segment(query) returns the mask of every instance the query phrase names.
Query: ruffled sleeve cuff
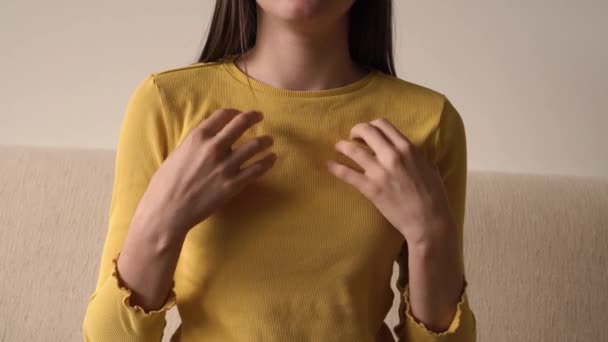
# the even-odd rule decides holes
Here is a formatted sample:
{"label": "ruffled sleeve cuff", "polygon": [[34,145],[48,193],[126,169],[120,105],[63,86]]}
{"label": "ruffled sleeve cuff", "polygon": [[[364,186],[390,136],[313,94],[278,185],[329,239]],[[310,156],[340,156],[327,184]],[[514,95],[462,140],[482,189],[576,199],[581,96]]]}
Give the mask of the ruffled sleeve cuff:
{"label": "ruffled sleeve cuff", "polygon": [[166,324],[165,313],[176,304],[175,282],[173,281],[169,295],[161,308],[147,312],[140,306],[131,304],[130,300],[132,291],[121,283],[117,266],[118,254],[112,259],[113,269],[111,274],[91,296],[83,324],[83,334],[86,341],[159,341],[162,337]]}
{"label": "ruffled sleeve cuff", "polygon": [[453,341],[472,342],[476,341],[476,324],[475,317],[470,308],[467,296],[467,290],[468,283],[465,279],[459,302],[458,302],[455,314],[447,330],[441,332],[437,332],[430,329],[422,322],[418,321],[412,314],[409,298],[409,282],[405,287],[403,294],[405,306],[406,326],[406,330],[408,333],[408,341],[426,341],[430,342],[447,341]]}
{"label": "ruffled sleeve cuff", "polygon": [[123,283],[118,272],[117,262],[120,252],[112,259],[113,269],[111,276],[113,285],[115,286],[120,293],[121,298],[120,302],[124,307],[124,309],[130,312],[135,316],[150,317],[162,314],[163,318],[167,311],[176,305],[175,281],[173,279],[169,294],[162,307],[158,309],[149,311],[145,311],[141,306],[132,304],[130,301],[132,293],[132,290],[126,287]]}

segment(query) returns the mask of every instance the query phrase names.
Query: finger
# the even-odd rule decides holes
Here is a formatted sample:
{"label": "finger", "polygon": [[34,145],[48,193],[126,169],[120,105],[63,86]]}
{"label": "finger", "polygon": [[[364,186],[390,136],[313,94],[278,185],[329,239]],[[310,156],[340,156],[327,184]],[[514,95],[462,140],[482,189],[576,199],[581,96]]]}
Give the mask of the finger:
{"label": "finger", "polygon": [[379,118],[370,122],[370,124],[382,131],[384,135],[388,138],[398,151],[403,154],[407,154],[414,150],[414,145],[409,138],[400,132],[394,125],[384,118]]}
{"label": "finger", "polygon": [[246,167],[239,171],[233,179],[232,181],[232,185],[238,188],[242,188],[249,183],[254,179],[262,175],[271,168],[274,164],[277,158],[276,154],[270,152],[270,154]]}
{"label": "finger", "polygon": [[398,130],[391,122],[384,118],[379,118],[369,122],[369,123],[382,131],[389,140],[396,146],[407,144],[413,145],[410,139]]}
{"label": "finger", "polygon": [[387,152],[394,150],[392,143],[390,142],[378,128],[366,122],[355,124],[351,130],[350,134],[351,138],[359,138],[365,141],[365,142],[373,151],[379,161],[383,164],[389,162],[389,157]]}
{"label": "finger", "polygon": [[215,111],[206,119],[201,122],[199,126],[199,129],[202,134],[208,137],[214,136],[231,120],[241,112],[236,109],[232,108],[222,108]]}
{"label": "finger", "polygon": [[262,114],[258,112],[254,111],[249,111],[247,112],[243,112],[237,115],[231,120],[216,134],[215,138],[220,146],[227,148],[231,146],[243,135],[245,131],[251,127],[256,123],[262,120]]}
{"label": "finger", "polygon": [[335,162],[331,160],[327,160],[327,165],[328,171],[343,181],[353,186],[366,196],[369,198],[374,194],[373,184],[368,180],[366,176],[344,165]]}
{"label": "finger", "polygon": [[265,135],[266,136],[261,136],[250,139],[233,151],[230,155],[225,161],[227,168],[231,170],[235,170],[241,167],[241,165],[252,157],[257,153],[273,145],[273,140],[271,136]]}
{"label": "finger", "polygon": [[368,175],[379,170],[380,166],[377,159],[372,154],[356,143],[351,141],[342,140],[335,144],[335,149],[339,151],[357,163]]}

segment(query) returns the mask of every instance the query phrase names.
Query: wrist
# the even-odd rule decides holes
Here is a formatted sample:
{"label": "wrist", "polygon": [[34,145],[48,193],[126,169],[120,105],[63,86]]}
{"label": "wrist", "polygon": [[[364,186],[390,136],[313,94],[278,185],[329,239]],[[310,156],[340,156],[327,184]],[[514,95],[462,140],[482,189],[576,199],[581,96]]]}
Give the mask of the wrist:
{"label": "wrist", "polygon": [[408,244],[411,249],[420,254],[425,255],[437,253],[438,250],[442,250],[451,247],[452,245],[457,246],[456,242],[458,237],[456,227],[454,222],[450,216],[440,215],[435,215],[419,224],[418,229],[410,229],[413,231],[420,232],[419,236],[409,239],[413,241],[408,240]]}
{"label": "wrist", "polygon": [[458,253],[458,245],[457,236],[455,233],[445,232],[429,238],[422,239],[417,242],[408,245],[410,257],[418,261],[428,261],[440,259],[451,258]]}
{"label": "wrist", "polygon": [[158,211],[151,211],[147,212],[143,210],[137,212],[133,217],[130,228],[133,232],[147,243],[153,245],[158,252],[177,247],[181,247],[186,237],[188,230],[185,226]]}

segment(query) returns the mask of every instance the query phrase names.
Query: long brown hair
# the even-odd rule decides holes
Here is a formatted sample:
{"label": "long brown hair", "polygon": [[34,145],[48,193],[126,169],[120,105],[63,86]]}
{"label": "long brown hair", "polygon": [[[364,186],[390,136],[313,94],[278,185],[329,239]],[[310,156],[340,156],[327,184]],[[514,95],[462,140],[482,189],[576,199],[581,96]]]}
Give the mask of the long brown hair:
{"label": "long brown hair", "polygon": [[[349,48],[351,57],[355,63],[370,68],[376,69],[386,74],[395,76],[393,49],[393,37],[392,0],[355,0],[349,12]],[[232,55],[243,54],[255,44],[257,29],[257,9],[255,0],[216,0],[215,8],[206,42],[198,61],[199,63],[217,61]]]}

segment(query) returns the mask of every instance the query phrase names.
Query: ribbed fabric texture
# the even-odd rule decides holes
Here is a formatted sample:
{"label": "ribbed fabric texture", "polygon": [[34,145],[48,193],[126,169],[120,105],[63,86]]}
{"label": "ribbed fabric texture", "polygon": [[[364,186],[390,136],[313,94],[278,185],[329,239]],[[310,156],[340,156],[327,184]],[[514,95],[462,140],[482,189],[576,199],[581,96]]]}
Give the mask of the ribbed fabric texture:
{"label": "ribbed fabric texture", "polygon": [[[385,317],[392,305],[393,293],[390,284],[393,261],[399,262],[401,271],[397,286],[401,292],[400,323],[393,328],[400,341],[475,341],[475,320],[464,290],[449,330],[439,333],[431,331],[411,316],[408,300],[407,245],[403,237],[377,210],[372,203],[353,187],[341,181],[327,171],[326,160],[332,159],[360,171],[358,164],[333,149],[336,142],[349,137],[349,131],[356,123],[385,117],[409,138],[429,160],[438,165],[462,236],[464,218],[467,163],[465,131],[462,118],[444,95],[428,88],[375,71],[350,85],[326,90],[302,91],[279,89],[250,78],[229,59],[219,62],[198,64],[151,74],[142,81],[131,97],[123,119],[116,154],[115,175],[109,215],[109,226],[103,250],[97,286],[89,301],[83,324],[85,341],[160,341],[168,308],[178,305],[182,324],[172,341],[379,341]],[[192,130],[216,110],[224,107],[262,111],[265,117],[236,142],[234,149],[251,137],[266,134],[274,136],[274,145],[269,149],[279,156],[273,167],[206,220],[194,227],[186,238],[175,274],[173,290],[162,309],[147,312],[129,303],[130,290],[120,285],[115,262],[126,236],[131,218],[152,176],[166,158]],[[263,154],[250,159],[245,166],[260,158]]]}

